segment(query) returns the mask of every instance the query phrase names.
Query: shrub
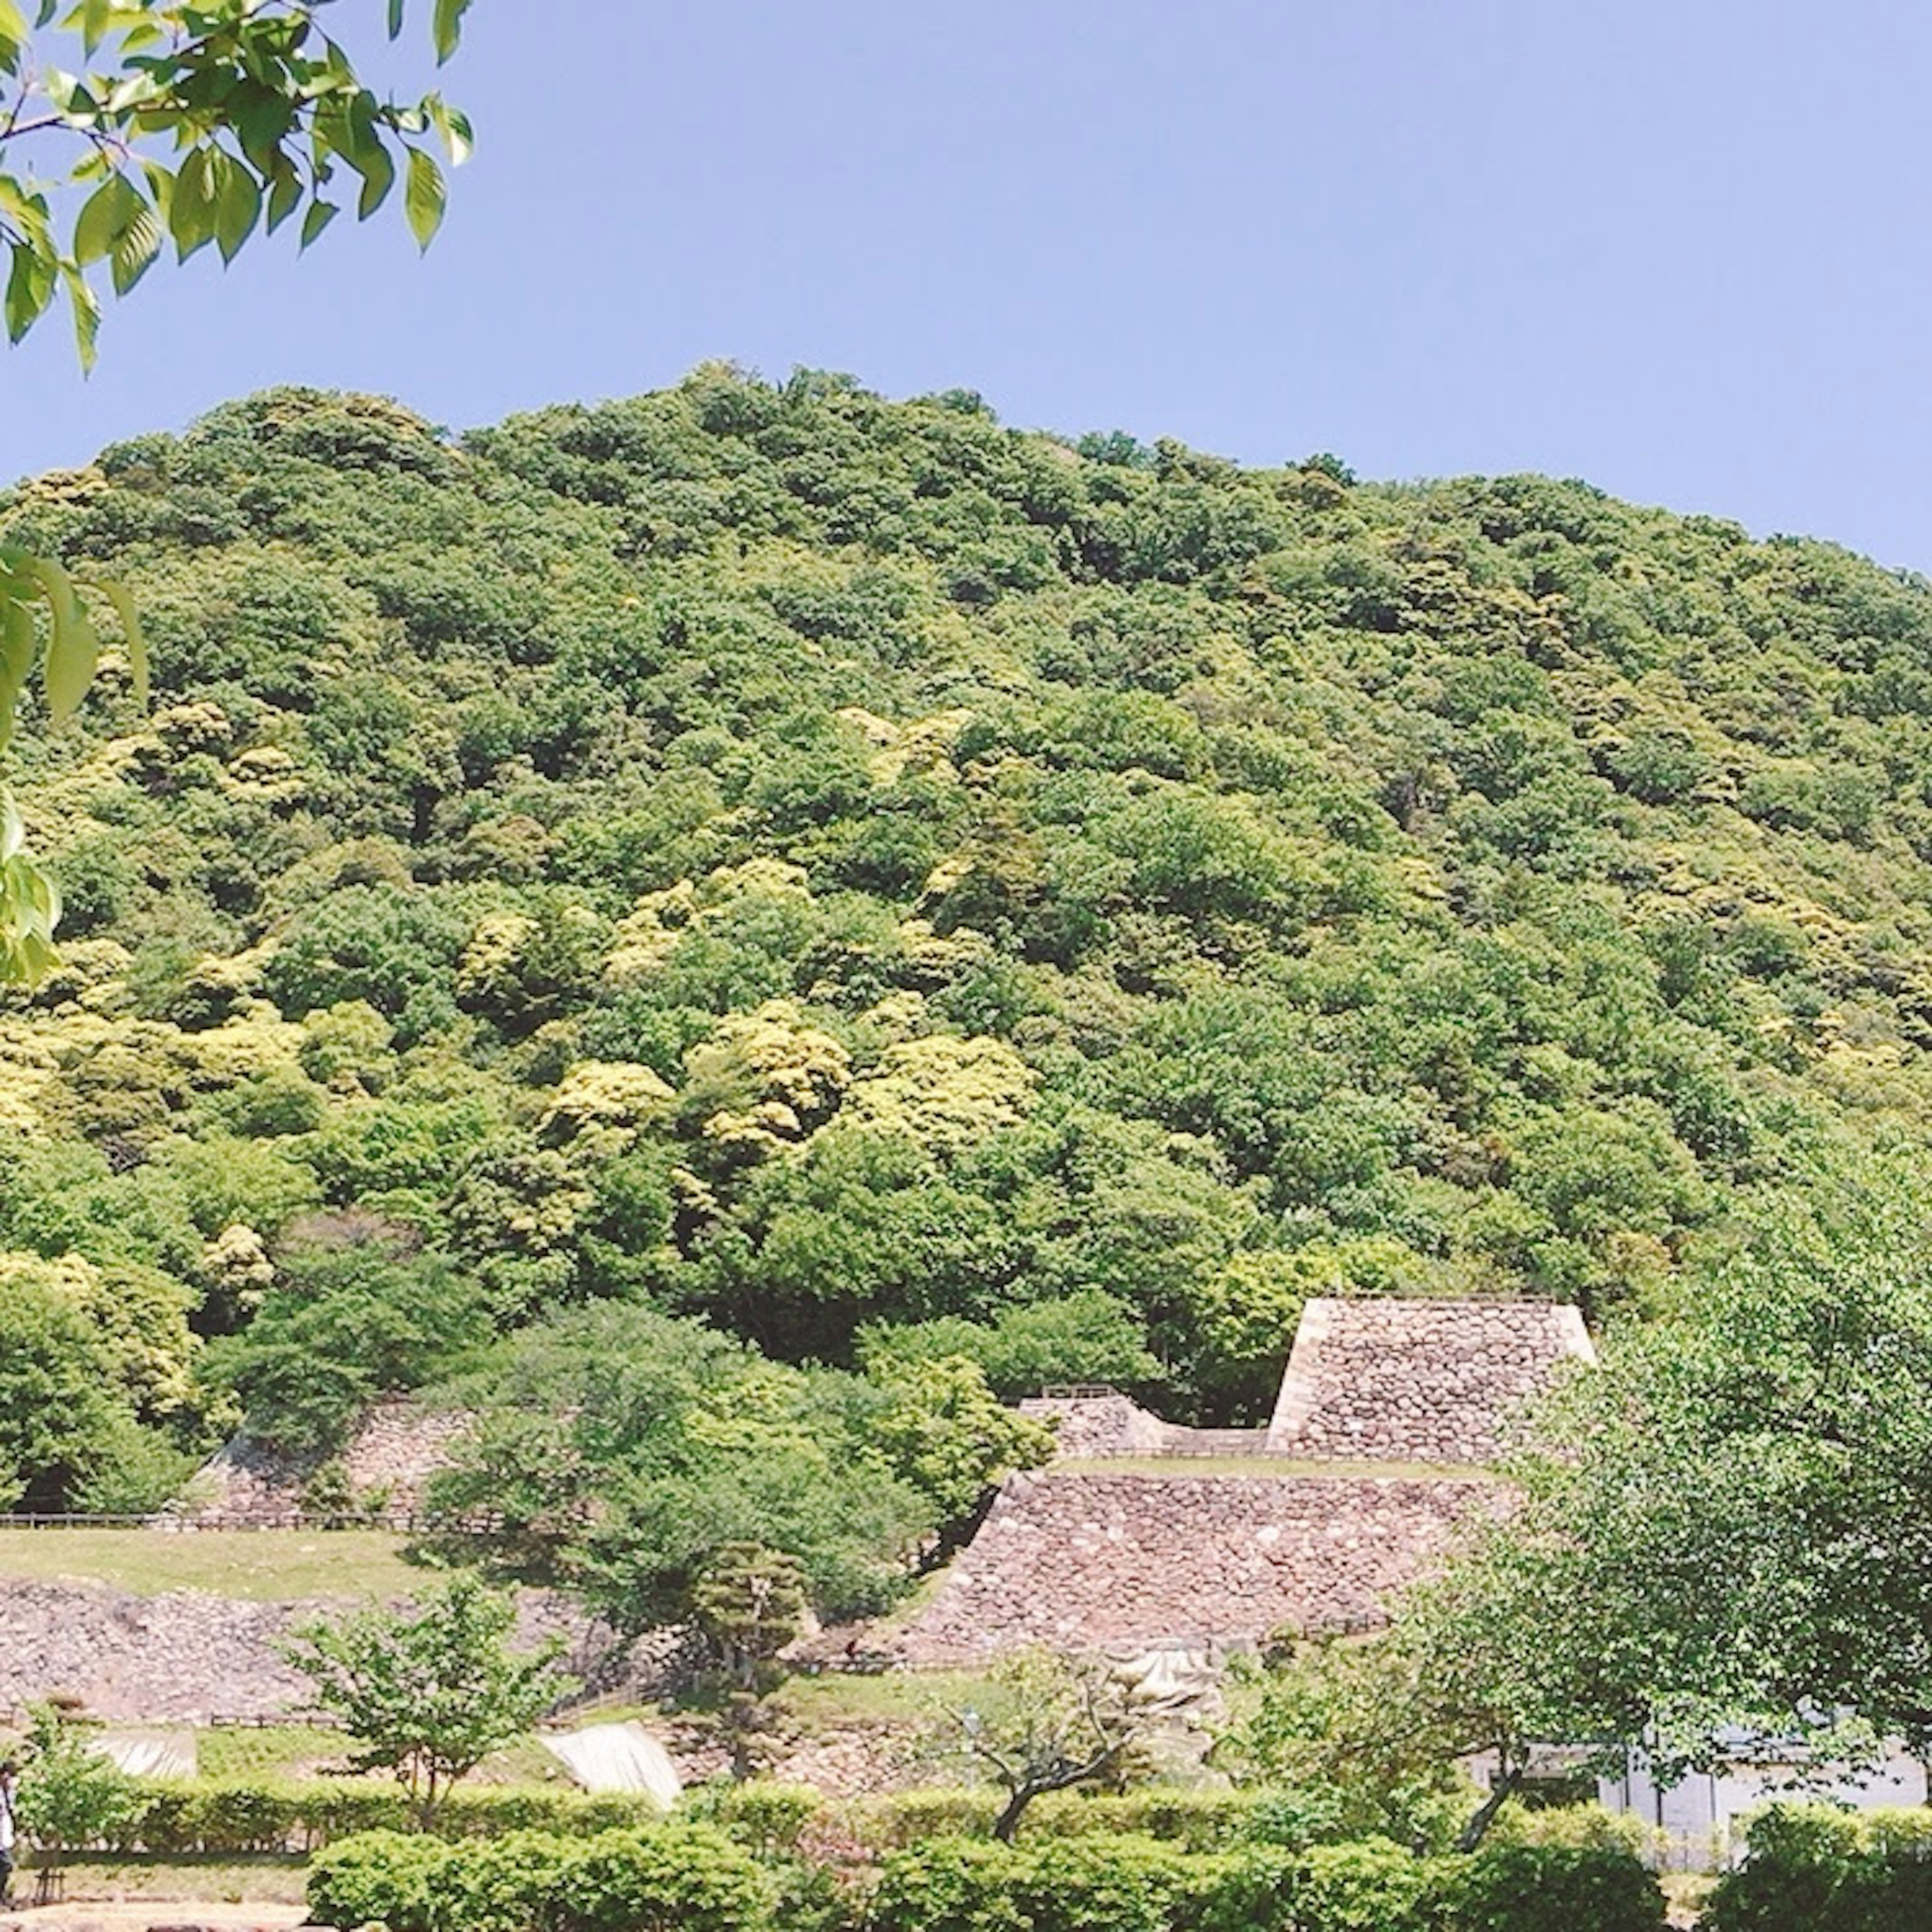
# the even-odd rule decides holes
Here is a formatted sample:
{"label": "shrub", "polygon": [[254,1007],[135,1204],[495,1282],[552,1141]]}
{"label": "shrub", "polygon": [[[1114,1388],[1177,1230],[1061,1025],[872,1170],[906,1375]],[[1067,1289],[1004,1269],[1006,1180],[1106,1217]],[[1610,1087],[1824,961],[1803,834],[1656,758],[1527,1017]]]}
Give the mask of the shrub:
{"label": "shrub", "polygon": [[585,1840],[525,1831],[453,1845],[425,1837],[384,1832],[364,1834],[319,1853],[311,1868],[308,1896],[311,1914],[320,1922],[350,1927],[380,1922],[392,1932],[767,1932],[774,1887],[752,1857],[717,1831],[702,1826],[668,1825],[646,1830],[608,1832]]}
{"label": "shrub", "polygon": [[1034,1932],[1168,1932],[1178,1903],[1189,1893],[1190,1862],[1186,1853],[1145,1836],[1096,1836],[1048,1840],[1022,1847],[1012,1880],[1012,1895],[1023,1922]]}
{"label": "shrub", "polygon": [[983,1840],[935,1838],[886,1856],[873,1905],[872,1932],[1030,1932],[1012,1892],[1021,1853],[1017,1849]]}
{"label": "shrub", "polygon": [[805,1832],[824,1809],[825,1800],[816,1790],[808,1786],[785,1784],[772,1780],[754,1780],[747,1783],[728,1786],[708,1794],[705,1814],[734,1838],[764,1856],[795,1850]]}
{"label": "shrub", "polygon": [[[235,1856],[316,1849],[356,1834],[408,1829],[413,1822],[408,1795],[400,1786],[334,1780],[287,1785],[154,1781],[141,1784],[135,1814],[112,1835],[112,1848],[167,1856]],[[440,1804],[433,1826],[436,1836],[447,1840],[493,1838],[512,1832],[546,1831],[568,1837],[650,1826],[662,1816],[653,1801],[631,1794],[584,1794],[561,1784],[552,1789],[459,1789]]]}
{"label": "shrub", "polygon": [[321,1852],[311,1864],[307,1888],[310,1916],[318,1923],[350,1928],[380,1922],[391,1932],[430,1932],[434,1900],[443,1869],[455,1854],[440,1841],[418,1835],[384,1831],[367,1833]]}
{"label": "shrub", "polygon": [[429,1880],[433,1915],[442,1932],[536,1932],[553,1917],[557,1902],[566,1892],[562,1880],[573,1850],[572,1841],[542,1832],[521,1831],[452,1849]]}
{"label": "shrub", "polygon": [[1456,1932],[1662,1932],[1666,1923],[1664,1900],[1654,1877],[1628,1852],[1554,1845],[1502,1844],[1489,1846],[1471,1857],[1438,1860],[1432,1898],[1442,1918]]}
{"label": "shrub", "polygon": [[1036,1802],[1026,1814],[1023,1838],[1081,1836],[1096,1833],[1146,1836],[1195,1851],[1215,1850],[1234,1845],[1247,1836],[1258,1801],[1254,1792],[1156,1786],[1122,1794],[1054,1793]]}
{"label": "shrub", "polygon": [[1820,1805],[1778,1805],[1757,1814],[1748,1826],[1746,1859],[1720,1881],[1702,1922],[1708,1932],[1912,1932],[1932,1922],[1932,1859],[1928,1859],[1928,1828],[1911,1813],[1878,1813],[1861,1816]]}
{"label": "shrub", "polygon": [[1425,1901],[1433,1867],[1388,1840],[1372,1839],[1354,1843],[1314,1846],[1302,1856],[1292,1876],[1295,1932],[1430,1932]]}

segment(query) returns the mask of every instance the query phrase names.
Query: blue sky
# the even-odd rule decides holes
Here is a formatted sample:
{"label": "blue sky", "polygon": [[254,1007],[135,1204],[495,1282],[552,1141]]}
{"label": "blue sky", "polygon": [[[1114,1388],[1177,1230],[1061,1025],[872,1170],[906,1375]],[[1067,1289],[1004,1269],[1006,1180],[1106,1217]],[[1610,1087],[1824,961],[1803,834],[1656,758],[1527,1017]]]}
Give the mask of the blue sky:
{"label": "blue sky", "polygon": [[[1329,449],[1377,478],[1529,470],[1582,476],[1622,495],[1836,538],[1890,564],[1932,569],[1932,119],[1922,106],[1932,10],[1905,0],[476,0],[465,46],[444,79],[478,124],[478,156],[456,179],[445,234],[420,262],[394,214],[361,231],[340,225],[299,262],[281,240],[153,274],[104,331],[100,368],[84,383],[58,326],[0,356],[0,477],[85,460],[106,441],[182,423],[220,398],[278,380],[374,388],[458,428],[550,400],[632,394],[721,356],[779,376],[798,363],[848,370],[886,393],[977,388],[1009,422],[1078,430],[1119,427],[1262,462]],[[353,46],[380,40],[380,0],[339,0],[334,29]]]}

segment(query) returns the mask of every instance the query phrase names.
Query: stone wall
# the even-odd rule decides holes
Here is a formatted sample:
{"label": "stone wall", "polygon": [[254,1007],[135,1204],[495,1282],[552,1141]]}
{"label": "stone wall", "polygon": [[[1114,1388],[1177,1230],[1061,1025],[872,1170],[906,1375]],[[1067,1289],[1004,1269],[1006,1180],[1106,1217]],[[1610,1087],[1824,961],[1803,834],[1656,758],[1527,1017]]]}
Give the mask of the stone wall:
{"label": "stone wall", "polygon": [[[387,1498],[381,1520],[405,1525],[419,1508],[428,1479],[446,1464],[452,1444],[472,1420],[464,1412],[427,1410],[405,1400],[380,1402],[371,1408],[340,1454],[352,1488],[361,1496],[382,1492]],[[321,1459],[290,1458],[244,1436],[230,1442],[203,1466],[192,1485],[190,1506],[183,1513],[197,1520],[242,1523],[273,1522],[301,1514],[304,1488]]]}
{"label": "stone wall", "polygon": [[1379,1621],[1385,1596],[1427,1568],[1462,1516],[1496,1498],[1494,1486],[1475,1480],[1059,1474],[1051,1472],[1010,1480],[969,1548],[956,1559],[936,1594],[898,1636],[898,1653],[913,1666],[968,1663],[1030,1645],[1083,1652],[1256,1642],[1285,1625],[1306,1630],[1364,1628]]}
{"label": "stone wall", "polygon": [[1470,1466],[1493,1461],[1524,1402],[1548,1386],[1564,1361],[1594,1357],[1580,1314],[1574,1307],[1538,1302],[1375,1299],[1310,1300],[1304,1312],[1268,1438],[1268,1453],[1282,1456]]}
{"label": "stone wall", "polygon": [[[0,1714],[53,1694],[80,1697],[89,1714],[113,1724],[284,1717],[310,1704],[310,1684],[282,1659],[279,1649],[293,1627],[323,1612],[340,1612],[340,1602],[257,1603],[188,1590],[143,1597],[97,1585],[0,1582]],[[568,1600],[550,1592],[526,1591],[518,1593],[517,1646],[531,1648],[555,1636],[564,1642],[563,1664],[591,1695],[650,1696],[660,1688],[682,1639],[676,1632],[632,1648]]]}

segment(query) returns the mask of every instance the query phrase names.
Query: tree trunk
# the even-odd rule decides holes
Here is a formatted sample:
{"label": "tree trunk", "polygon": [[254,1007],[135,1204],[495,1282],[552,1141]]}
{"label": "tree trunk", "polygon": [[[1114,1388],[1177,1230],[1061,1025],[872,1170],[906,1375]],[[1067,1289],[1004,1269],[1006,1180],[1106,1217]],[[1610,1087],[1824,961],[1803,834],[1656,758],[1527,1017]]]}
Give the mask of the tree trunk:
{"label": "tree trunk", "polygon": [[1014,1840],[1023,1813],[1039,1792],[1039,1787],[1027,1783],[1012,1791],[994,1822],[992,1835],[996,1842],[1010,1845]]}
{"label": "tree trunk", "polygon": [[1460,1852],[1473,1852],[1480,1845],[1502,1806],[1521,1785],[1525,1767],[1519,1765],[1499,1767],[1498,1779],[1486,1799],[1467,1823],[1456,1841],[1455,1850]]}

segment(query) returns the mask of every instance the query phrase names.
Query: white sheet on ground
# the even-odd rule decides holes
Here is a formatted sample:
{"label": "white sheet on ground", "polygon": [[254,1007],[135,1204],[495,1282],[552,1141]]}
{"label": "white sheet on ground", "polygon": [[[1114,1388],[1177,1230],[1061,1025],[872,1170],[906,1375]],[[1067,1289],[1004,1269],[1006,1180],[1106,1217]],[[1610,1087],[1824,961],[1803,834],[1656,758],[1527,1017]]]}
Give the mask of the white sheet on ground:
{"label": "white sheet on ground", "polygon": [[91,1741],[93,1748],[128,1774],[144,1778],[193,1778],[197,1769],[196,1739],[192,1731],[115,1729],[98,1732]]}
{"label": "white sheet on ground", "polygon": [[631,1792],[649,1794],[666,1811],[672,1808],[682,1792],[682,1782],[663,1744],[637,1721],[591,1725],[572,1732],[539,1733],[540,1742],[563,1762],[577,1783],[590,1792]]}

